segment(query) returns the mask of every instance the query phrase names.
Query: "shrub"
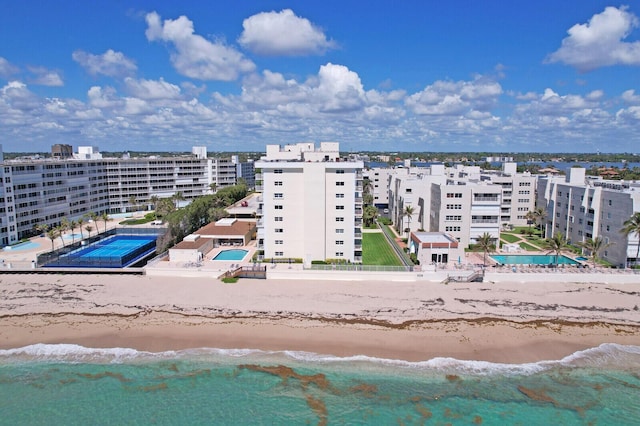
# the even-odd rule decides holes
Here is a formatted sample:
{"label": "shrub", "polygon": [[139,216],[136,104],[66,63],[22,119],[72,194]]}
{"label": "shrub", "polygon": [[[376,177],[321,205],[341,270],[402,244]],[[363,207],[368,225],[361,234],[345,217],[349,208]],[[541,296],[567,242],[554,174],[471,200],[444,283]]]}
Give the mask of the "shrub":
{"label": "shrub", "polygon": [[378,220],[381,224],[386,225],[390,225],[392,224],[392,220],[390,218],[384,217],[379,217]]}

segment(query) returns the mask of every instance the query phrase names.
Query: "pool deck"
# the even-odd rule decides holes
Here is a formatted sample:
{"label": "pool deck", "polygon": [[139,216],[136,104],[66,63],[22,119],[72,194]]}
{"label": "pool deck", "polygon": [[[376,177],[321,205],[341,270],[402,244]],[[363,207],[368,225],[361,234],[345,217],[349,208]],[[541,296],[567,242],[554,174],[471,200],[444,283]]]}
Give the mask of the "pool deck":
{"label": "pool deck", "polygon": [[[466,253],[462,263],[452,262],[446,264],[422,266],[421,271],[411,272],[322,271],[304,269],[302,264],[275,263],[267,265],[267,277],[277,279],[309,279],[359,281],[365,280],[378,281],[418,281],[441,282],[452,276],[465,276],[482,270],[483,254],[478,252]],[[640,270],[603,268],[599,267],[593,268],[590,262],[580,261],[580,267],[567,265],[557,268],[549,268],[544,265],[509,265],[501,266],[487,255],[487,265],[484,269],[484,282],[571,282],[594,283],[637,283],[640,279]],[[205,255],[204,260],[198,263],[188,262],[171,262],[161,259],[156,259],[143,268],[131,269],[131,273],[139,273],[142,269],[146,275],[155,275],[185,277],[210,277],[216,279],[226,272],[242,266],[249,267],[254,265],[251,260],[256,249],[254,240],[247,246],[223,246],[215,248]],[[26,273],[35,272],[33,263],[39,253],[51,251],[51,240],[45,237],[35,237],[30,240],[38,245],[32,249],[0,250],[0,274],[4,272]],[[243,261],[211,261],[221,250],[241,249],[249,250]],[[63,273],[68,272],[54,268],[38,268],[38,272],[55,273]],[[107,229],[129,227],[120,225],[115,220],[107,223]],[[69,273],[88,273],[87,268],[68,268]],[[54,249],[63,246],[58,237],[54,242]],[[522,252],[521,254],[545,254],[545,252]],[[93,273],[103,273],[96,268]],[[518,254],[499,252],[498,254]],[[99,222],[101,230],[103,224]],[[114,273],[110,270],[105,272]]]}

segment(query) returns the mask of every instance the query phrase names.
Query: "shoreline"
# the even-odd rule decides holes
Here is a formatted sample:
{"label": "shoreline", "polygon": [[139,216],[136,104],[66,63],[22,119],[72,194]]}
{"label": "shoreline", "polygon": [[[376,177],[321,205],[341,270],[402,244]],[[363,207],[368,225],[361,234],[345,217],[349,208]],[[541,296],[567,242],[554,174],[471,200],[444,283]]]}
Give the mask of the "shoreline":
{"label": "shoreline", "polygon": [[561,359],[578,351],[609,343],[640,346],[640,284],[516,283],[463,283],[446,285],[417,283],[293,281],[289,280],[241,280],[233,285],[210,279],[132,276],[109,276],[7,275],[0,277],[0,349],[17,348],[37,343],[56,344],[74,344],[94,348],[120,347],[152,352],[193,348],[254,349],[269,351],[300,351],[342,357],[359,355],[409,361],[424,361],[438,357],[515,364]]}
{"label": "shoreline", "polygon": [[578,351],[593,348],[605,343],[640,346],[640,327],[597,323],[591,324],[574,324],[547,322],[514,323],[509,321],[485,319],[481,322],[464,320],[434,321],[401,329],[376,326],[353,327],[349,325],[311,321],[291,323],[256,319],[232,320],[189,318],[185,321],[163,314],[152,313],[132,319],[102,315],[96,316],[76,315],[28,315],[29,325],[25,331],[24,318],[2,319],[0,349],[18,348],[35,344],[74,344],[90,348],[127,348],[149,352],[160,352],[202,348],[229,349],[245,349],[280,352],[295,351],[342,357],[362,355],[377,358],[418,362],[440,357],[462,360],[514,364],[559,360]]}

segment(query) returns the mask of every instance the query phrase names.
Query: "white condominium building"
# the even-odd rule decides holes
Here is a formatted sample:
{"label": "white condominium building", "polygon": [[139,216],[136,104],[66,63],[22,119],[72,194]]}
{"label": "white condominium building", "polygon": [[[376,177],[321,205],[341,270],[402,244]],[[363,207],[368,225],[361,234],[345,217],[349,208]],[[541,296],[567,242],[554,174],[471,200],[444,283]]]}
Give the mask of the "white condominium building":
{"label": "white condominium building", "polygon": [[636,212],[640,211],[640,183],[632,182],[604,180],[600,178],[586,177],[586,169],[578,167],[570,168],[568,176],[548,177],[539,177],[537,191],[537,205],[546,209],[546,238],[560,232],[572,245],[593,238],[602,237],[606,243],[612,244],[599,253],[600,257],[619,267],[623,267],[636,259],[638,246],[638,236],[633,233],[627,238],[620,232],[624,223]]}
{"label": "white condominium building", "polygon": [[169,198],[179,193],[186,202],[211,192],[211,185],[215,182],[217,189],[236,183],[236,165],[228,158],[206,158],[206,152],[199,148],[195,156],[126,158],[102,158],[96,147],[82,147],[81,154],[72,159],[20,159],[4,161],[0,164],[0,245],[12,244],[35,233],[35,225],[58,226],[63,218],[74,220],[88,213],[118,213],[153,208],[153,198]]}
{"label": "white condominium building", "polygon": [[[535,176],[515,174],[515,165],[505,165],[502,172],[487,173],[476,166],[458,166],[446,169],[443,165],[433,165],[426,169],[420,169],[417,174],[389,174],[389,209],[397,231],[405,235],[408,228],[411,232],[422,230],[429,232],[444,232],[452,236],[465,247],[476,242],[477,238],[487,232],[494,238],[499,238],[500,229],[503,224],[522,226],[527,224],[526,213],[535,207]],[[407,207],[411,207],[412,215],[408,215]]]}
{"label": "white condominium building", "polygon": [[262,216],[258,223],[258,242],[265,259],[300,258],[308,265],[315,260],[338,259],[351,262],[362,262],[362,175],[363,163],[359,161],[341,161],[339,154],[339,144],[324,142],[317,149],[313,144],[305,143],[283,146],[267,145],[267,155],[256,163],[256,187],[262,189]]}

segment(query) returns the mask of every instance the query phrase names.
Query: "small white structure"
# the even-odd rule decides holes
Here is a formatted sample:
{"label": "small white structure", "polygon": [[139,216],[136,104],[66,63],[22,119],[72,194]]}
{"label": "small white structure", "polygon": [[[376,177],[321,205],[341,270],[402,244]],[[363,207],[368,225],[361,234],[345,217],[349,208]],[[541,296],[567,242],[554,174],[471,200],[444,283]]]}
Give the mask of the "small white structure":
{"label": "small white structure", "polygon": [[201,262],[206,254],[213,249],[213,240],[209,238],[200,238],[200,236],[191,234],[184,238],[182,242],[179,243],[175,246],[169,249],[169,260],[173,262]]}
{"label": "small white structure", "polygon": [[426,265],[436,263],[447,263],[450,261],[460,261],[464,254],[464,251],[457,240],[448,234],[439,232],[412,232],[410,236],[409,249],[411,253],[415,253],[421,265]]}

